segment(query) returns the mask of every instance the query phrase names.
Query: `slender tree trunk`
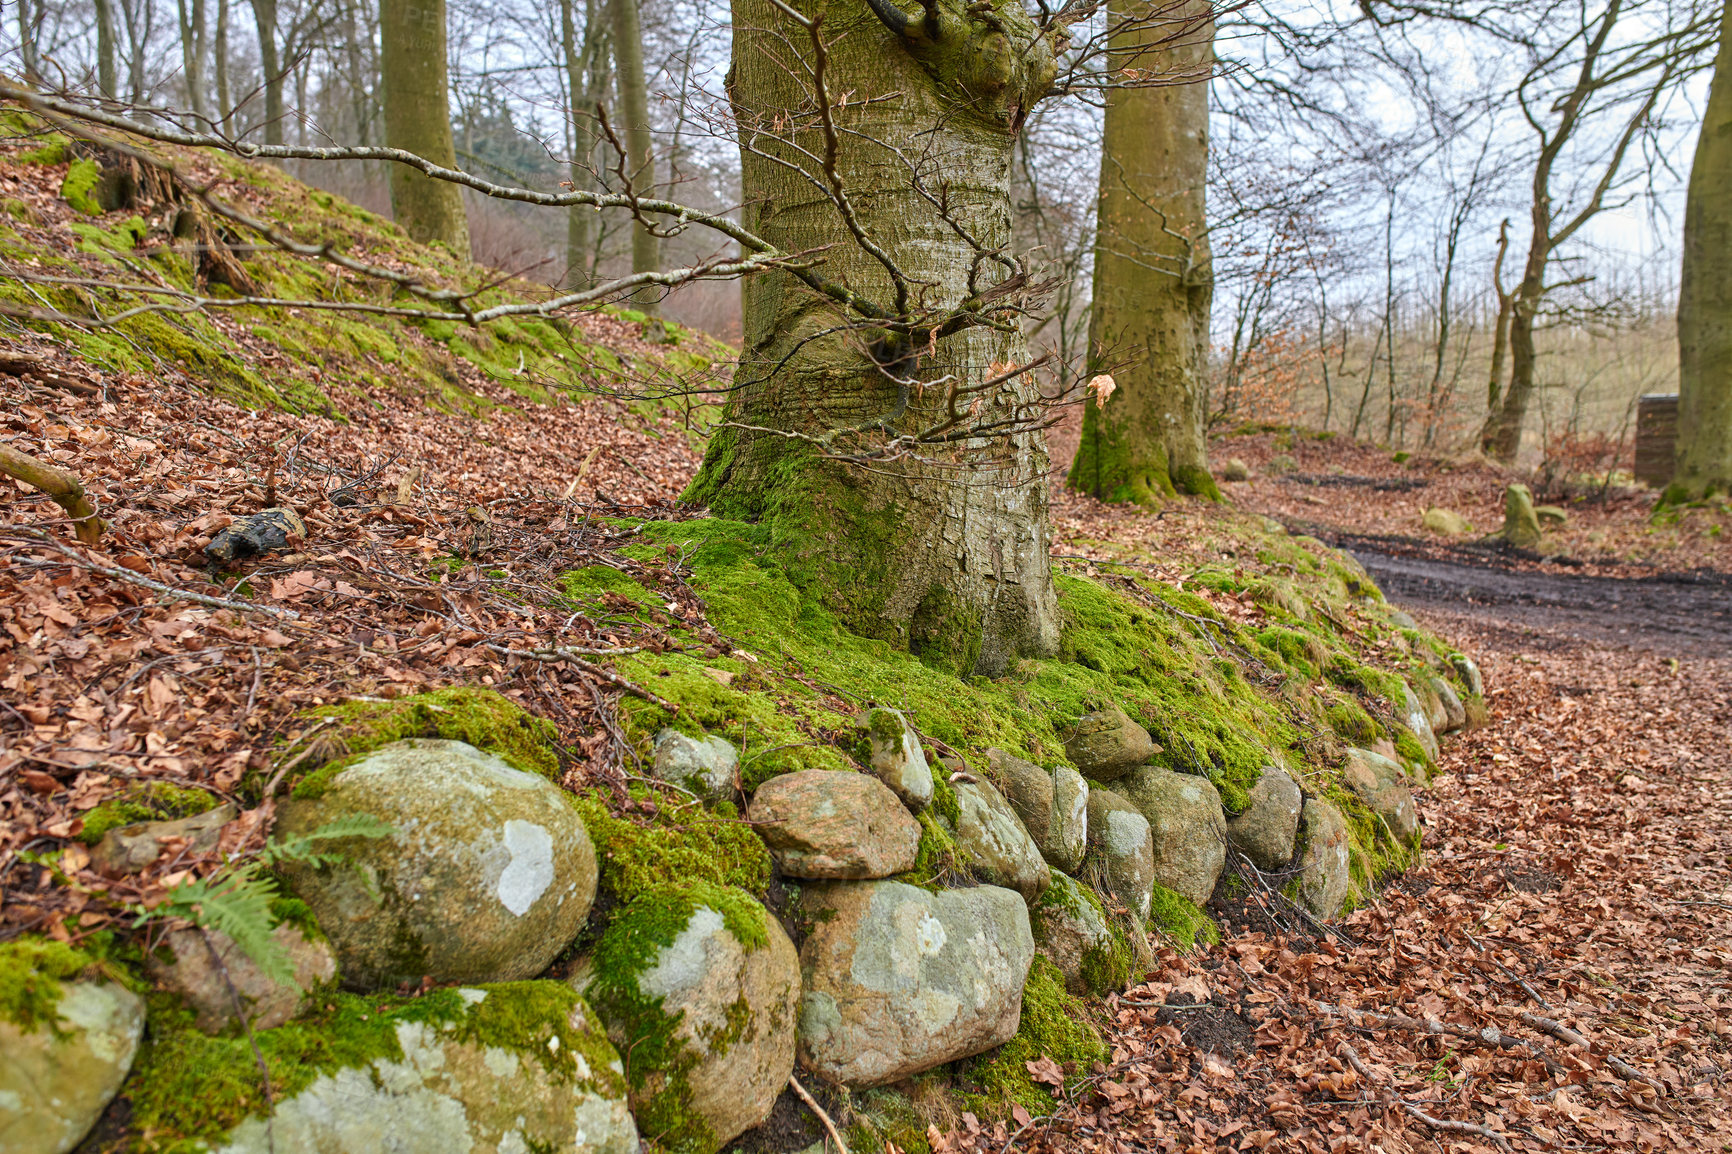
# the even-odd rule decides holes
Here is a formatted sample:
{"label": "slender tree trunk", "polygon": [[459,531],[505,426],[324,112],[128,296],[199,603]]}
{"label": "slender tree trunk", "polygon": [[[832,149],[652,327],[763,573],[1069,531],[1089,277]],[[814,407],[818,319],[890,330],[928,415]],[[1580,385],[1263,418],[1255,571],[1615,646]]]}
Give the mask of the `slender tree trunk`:
{"label": "slender tree trunk", "polygon": [[98,82],[99,93],[106,99],[113,100],[118,96],[116,61],[116,35],[112,0],[95,0]]}
{"label": "slender tree trunk", "polygon": [[283,98],[283,71],[280,60],[280,43],[277,25],[277,0],[250,0],[255,19],[260,49],[265,101],[264,142],[268,145],[279,146],[284,143],[283,125],[285,112]]}
{"label": "slender tree trunk", "polygon": [[20,50],[25,79],[30,82],[40,78],[40,61],[37,40],[41,9],[41,0],[17,0],[17,20]]}
{"label": "slender tree trunk", "polygon": [[[456,167],[448,101],[446,12],[444,0],[382,0],[380,10],[386,146],[407,150],[445,167]],[[401,165],[392,165],[390,175],[391,197],[395,219],[414,240],[444,242],[460,260],[468,261],[470,249],[466,218],[459,188]]]}
{"label": "slender tree trunk", "polygon": [[1707,107],[1696,150],[1687,193],[1678,315],[1680,358],[1680,396],[1677,460],[1673,483],[1665,492],[1668,502],[1691,500],[1713,493],[1732,493],[1732,5],[1723,9],[1719,45]]}
{"label": "slender tree trunk", "polygon": [[215,112],[223,133],[229,132],[233,110],[228,68],[230,11],[232,0],[217,0],[217,18],[214,45]]}
{"label": "slender tree trunk", "polygon": [[122,0],[122,10],[126,25],[129,48],[129,100],[135,106],[143,103],[145,91],[145,46],[150,34],[148,6],[142,16],[137,10],[140,4],[145,4],[148,0]]}
{"label": "slender tree trunk", "polygon": [[1207,468],[1202,398],[1207,377],[1212,276],[1205,217],[1209,87],[1205,79],[1214,59],[1208,0],[1194,0],[1154,20],[1149,0],[1113,0],[1107,17],[1114,28],[1110,69],[1145,69],[1199,80],[1164,87],[1110,90],[1106,97],[1093,298],[1089,342],[1091,372],[1111,372],[1118,387],[1108,405],[1089,404],[1068,485],[1104,500],[1155,504],[1177,492],[1220,496]]}
{"label": "slender tree trunk", "polygon": [[1509,222],[1506,218],[1500,225],[1496,258],[1494,262],[1493,285],[1498,303],[1498,308],[1494,325],[1487,398],[1488,415],[1496,412],[1501,406],[1504,368],[1513,298],[1504,288],[1501,278],[1503,264],[1509,244],[1508,231]]}
{"label": "slender tree trunk", "polygon": [[[604,53],[605,43],[598,11],[598,0],[585,0],[583,29],[580,37],[575,20],[576,0],[561,0],[561,31],[567,83],[571,146],[569,178],[573,190],[592,190],[595,184],[593,159],[598,131],[594,113],[601,96],[601,86],[594,83],[598,73],[597,58]],[[588,206],[571,206],[567,216],[567,287],[580,288],[591,283],[591,263],[595,245],[597,212]]]}
{"label": "slender tree trunk", "polygon": [[1511,368],[1510,382],[1500,406],[1489,415],[1481,436],[1481,449],[1494,460],[1506,465],[1514,464],[1519,450],[1526,414],[1536,387],[1537,361],[1534,326],[1545,289],[1543,280],[1550,246],[1536,236],[1529,253],[1522,280],[1514,293],[1509,318],[1508,338]]}
{"label": "slender tree trunk", "polygon": [[[1001,438],[975,437],[857,466],[827,456],[810,438],[830,437],[835,454],[859,453],[942,422],[954,387],[975,388],[980,423],[1038,411],[1038,387],[1027,373],[992,382],[1030,359],[1021,328],[972,326],[944,336],[916,327],[911,337],[861,323],[784,272],[749,278],[744,289],[744,348],[727,417],[686,497],[722,516],[768,524],[771,553],[857,631],[909,649],[937,667],[997,676],[1023,655],[1050,655],[1058,645],[1058,617],[1050,568],[1045,436],[1028,427]],[[728,87],[740,130],[746,223],[787,252],[825,247],[824,274],[905,318],[922,309],[949,310],[991,288],[1006,274],[961,235],[992,251],[1010,241],[1012,148],[1025,111],[1051,84],[1052,55],[1019,4],[991,11],[996,29],[958,3],[938,3],[940,38],[890,33],[861,0],[794,0],[801,13],[823,17],[827,86],[837,127],[834,169],[863,230],[922,293],[903,305],[885,266],[854,242],[814,158],[826,156],[825,136],[808,115],[789,119],[788,109],[813,108],[813,50],[805,32],[767,0],[733,0],[734,52]]]}
{"label": "slender tree trunk", "polygon": [[[655,188],[655,166],[638,0],[609,0],[619,102],[626,148],[625,170],[635,194],[651,197]],[[633,229],[632,262],[633,272],[656,271],[660,266],[660,240],[640,223]],[[646,287],[633,297],[635,307],[653,316],[658,312],[660,290]]]}
{"label": "slender tree trunk", "polygon": [[198,117],[209,117],[209,108],[205,67],[207,53],[206,40],[206,25],[204,0],[178,0],[179,27],[183,62],[183,75],[188,94],[188,107]]}

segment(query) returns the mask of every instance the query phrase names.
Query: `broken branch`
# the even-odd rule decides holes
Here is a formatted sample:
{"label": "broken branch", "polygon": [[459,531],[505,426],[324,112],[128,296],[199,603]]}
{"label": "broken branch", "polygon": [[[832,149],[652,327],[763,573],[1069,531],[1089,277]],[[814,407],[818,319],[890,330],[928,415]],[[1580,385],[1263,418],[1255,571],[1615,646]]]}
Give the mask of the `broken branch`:
{"label": "broken branch", "polygon": [[0,443],[0,472],[44,492],[73,519],[78,540],[88,545],[97,544],[106,525],[98,516],[79,479],[72,473],[22,452],[8,444]]}

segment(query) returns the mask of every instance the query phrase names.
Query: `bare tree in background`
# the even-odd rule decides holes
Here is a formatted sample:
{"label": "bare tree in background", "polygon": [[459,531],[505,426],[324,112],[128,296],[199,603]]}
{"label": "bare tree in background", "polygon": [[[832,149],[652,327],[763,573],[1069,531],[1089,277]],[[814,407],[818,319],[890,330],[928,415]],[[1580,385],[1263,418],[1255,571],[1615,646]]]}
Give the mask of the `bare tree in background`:
{"label": "bare tree in background", "polygon": [[[381,59],[387,146],[417,155],[442,168],[455,168],[456,161],[448,103],[445,0],[381,0]],[[395,219],[414,240],[442,242],[462,260],[469,259],[468,229],[460,190],[453,184],[398,164],[391,169],[391,197]]]}

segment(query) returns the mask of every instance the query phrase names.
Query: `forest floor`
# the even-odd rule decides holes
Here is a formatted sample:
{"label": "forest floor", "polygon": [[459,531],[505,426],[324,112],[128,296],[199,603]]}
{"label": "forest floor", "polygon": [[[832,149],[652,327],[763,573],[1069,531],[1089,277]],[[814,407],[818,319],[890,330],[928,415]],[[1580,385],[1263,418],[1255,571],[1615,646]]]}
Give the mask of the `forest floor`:
{"label": "forest floor", "polygon": [[[1397,467],[1383,451],[1340,440],[1306,442],[1304,467],[1313,478],[1375,478],[1369,483],[1309,486],[1266,476],[1227,488],[1230,500],[1352,549],[1397,604],[1481,663],[1492,717],[1486,727],[1445,742],[1440,774],[1419,797],[1427,828],[1425,861],[1325,935],[1255,901],[1213,907],[1227,932],[1216,947],[1163,954],[1164,970],[1113,1004],[1113,1062],[1083,1095],[1024,1127],[964,1127],[934,1149],[1117,1152],[1153,1150],[1732,1150],[1732,623],[1721,510],[1707,510],[1679,528],[1650,522],[1651,494],[1627,492],[1572,508],[1576,545],[1615,543],[1591,564],[1567,564],[1422,539],[1413,489],[1434,486],[1493,528],[1506,473],[1478,462]],[[1107,542],[1171,556],[1197,535],[1195,503],[1133,515],[1063,494],[1055,500],[1060,553]],[[1266,436],[1261,446],[1217,445],[1216,452],[1265,461],[1277,451]],[[1387,478],[1421,483],[1377,488]]]}
{"label": "forest floor", "polygon": [[[1486,675],[1491,724],[1445,745],[1441,774],[1420,797],[1427,824],[1425,861],[1327,934],[1249,901],[1216,910],[1227,932],[1218,946],[1165,954],[1153,979],[1108,1003],[1113,1062],[1044,1119],[982,1123],[967,1116],[931,1135],[935,1151],[1372,1150],[1732,1150],[1732,786],[1732,661],[1717,511],[1652,533],[1643,500],[1571,509],[1625,550],[1576,566],[1419,543],[1411,495],[1368,485],[1337,486],[1326,523],[1301,486],[1262,479],[1228,489],[1232,503],[1353,547],[1419,621],[1475,656]],[[7,347],[28,368],[0,379],[9,437],[23,449],[76,466],[115,521],[101,555],[131,575],[217,598],[250,595],[265,613],[167,600],[42,536],[68,537],[55,507],[16,489],[0,537],[0,620],[13,644],[0,650],[0,770],[16,772],[0,800],[7,856],[76,835],[82,814],[138,777],[196,781],[226,791],[285,741],[307,706],[396,685],[507,680],[499,647],[522,650],[564,635],[560,608],[532,596],[583,542],[592,514],[668,507],[697,463],[684,428],[603,400],[529,406],[476,376],[465,387],[514,407],[477,423],[382,389],[355,393],[347,417],[246,412],[182,382],[97,374],[44,341]],[[1055,553],[1075,557],[1134,547],[1176,580],[1204,565],[1234,565],[1214,506],[1182,501],[1157,514],[1112,509],[1060,493],[1055,500]],[[270,501],[307,510],[308,538],[250,573],[246,591],[209,581],[198,549],[226,520]],[[508,691],[560,725],[584,776],[619,765],[591,680],[556,666]],[[0,930],[89,935],[114,918],[71,885],[6,895]],[[1339,441],[1305,444],[1305,473],[1379,477],[1376,450]],[[57,864],[75,882],[89,862],[73,844]],[[176,877],[149,875],[131,900],[147,901]],[[1495,495],[1503,482],[1483,470],[1473,483]],[[1253,457],[1246,438],[1219,453]],[[464,511],[487,510],[485,530]]]}

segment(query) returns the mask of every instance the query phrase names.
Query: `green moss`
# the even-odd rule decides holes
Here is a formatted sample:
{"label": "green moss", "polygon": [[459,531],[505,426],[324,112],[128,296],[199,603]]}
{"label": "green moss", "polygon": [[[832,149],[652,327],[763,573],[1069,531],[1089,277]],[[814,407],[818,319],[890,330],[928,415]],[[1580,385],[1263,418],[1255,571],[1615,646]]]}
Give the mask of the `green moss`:
{"label": "green moss", "polygon": [[684,796],[654,792],[645,786],[634,786],[630,798],[634,805],[653,804],[654,816],[622,816],[610,808],[606,794],[594,790],[574,796],[571,801],[581,816],[597,851],[601,887],[624,903],[676,879],[763,894],[770,880],[769,852],[751,827],[738,821],[720,807],[713,813]]}
{"label": "green moss", "polygon": [[1150,929],[1162,933],[1184,948],[1193,948],[1200,940],[1211,945],[1220,940],[1220,928],[1200,907],[1183,896],[1156,883],[1152,892],[1149,920]]}
{"label": "green moss", "polygon": [[559,580],[561,589],[576,602],[586,607],[598,602],[605,593],[612,593],[646,606],[658,604],[656,595],[624,572],[607,565],[593,565],[564,573]]}
{"label": "green moss", "polygon": [[1085,906],[1092,910],[1096,918],[1109,929],[1110,941],[1085,948],[1080,965],[1080,976],[1089,990],[1099,996],[1124,987],[1131,975],[1133,955],[1128,934],[1091,887],[1055,871],[1052,884],[1045,891],[1033,911],[1036,945],[1042,945],[1044,916],[1063,916],[1074,920],[1086,917]]}
{"label": "green moss", "polygon": [[80,839],[87,844],[95,845],[109,830],[138,822],[172,820],[193,816],[214,808],[217,802],[213,796],[200,789],[186,788],[163,782],[155,782],[132,786],[86,813]]}
{"label": "green moss", "polygon": [[914,866],[909,872],[896,876],[898,880],[933,891],[944,889],[953,881],[967,878],[967,870],[963,863],[959,847],[952,832],[953,824],[948,828],[936,819],[930,808],[918,815],[922,830]]}
{"label": "green moss", "polygon": [[321,796],[328,781],[360,755],[406,738],[437,738],[462,741],[498,756],[517,769],[552,779],[559,777],[558,730],[550,721],[531,715],[511,700],[494,691],[466,686],[457,686],[390,700],[357,700],[311,709],[305,716],[310,719],[333,719],[339,724],[322,732],[348,755],[306,775],[293,788],[294,797],[309,799]]}
{"label": "green moss", "polygon": [[1427,779],[1435,768],[1435,763],[1415,736],[1406,728],[1400,728],[1395,731],[1394,744],[1398,756],[1411,770],[1416,772],[1422,782]]}
{"label": "green moss", "polygon": [[1281,626],[1269,626],[1255,632],[1255,637],[1260,647],[1275,658],[1281,665],[1309,680],[1317,677],[1328,658],[1328,651],[1312,634]]}
{"label": "green moss", "polygon": [[933,797],[927,809],[954,828],[960,823],[960,810],[957,796],[947,774],[937,770],[933,774]]}
{"label": "green moss", "polygon": [[1178,492],[1190,495],[1204,497],[1212,501],[1219,501],[1221,497],[1220,491],[1214,479],[1208,470],[1199,466],[1181,466],[1171,471],[1173,486]]}
{"label": "green moss", "polygon": [[109,252],[133,250],[148,234],[148,227],[142,217],[135,216],[106,228],[74,221],[69,227],[80,239],[78,251],[101,255]]}
{"label": "green moss", "polygon": [[81,157],[71,162],[60,189],[61,196],[76,210],[90,216],[102,216],[103,209],[96,196],[101,179],[101,169],[95,160]]}
{"label": "green moss", "polygon": [[[320,1074],[371,1064],[374,1060],[403,1061],[397,1027],[412,1022],[432,1026],[447,1038],[503,1048],[543,1067],[560,1083],[577,1078],[581,1056],[598,1091],[618,1094],[622,1088],[611,1066],[612,1054],[598,1030],[578,1030],[570,1022],[580,997],[564,983],[541,981],[478,986],[487,996],[478,1003],[454,989],[438,989],[416,998],[323,992],[313,1013],[275,1029],[254,1032],[259,1052],[268,1067],[276,1102],[305,1090]],[[244,1035],[208,1036],[193,1026],[193,1014],[168,994],[151,998],[147,1034],[124,1091],[130,1100],[138,1154],[192,1154],[214,1144],[248,1116],[265,1112],[262,1076],[251,1045]],[[547,1044],[555,1035],[561,1040],[557,1049]]]}
{"label": "green moss", "polygon": [[[23,163],[50,167],[65,163],[72,159],[70,141],[64,136],[54,134],[46,137],[41,145],[20,154],[19,161]],[[11,125],[7,131],[12,131]]]}
{"label": "green moss", "polygon": [[1325,718],[1331,729],[1343,740],[1362,748],[1367,748],[1381,737],[1382,729],[1357,700],[1343,694],[1330,702],[1324,709]]}
{"label": "green moss", "polygon": [[[718,1146],[706,1121],[691,1108],[688,1074],[702,1057],[679,1032],[684,1010],[669,1015],[660,996],[645,996],[638,979],[686,928],[697,909],[704,906],[720,914],[726,927],[748,952],[767,945],[767,913],[757,901],[740,890],[699,881],[682,884],[663,884],[641,891],[615,918],[597,945],[588,996],[614,1036],[630,1040],[621,1053],[640,1133],[669,1152],[711,1154]],[[704,1039],[709,1056],[724,1055],[751,1025],[743,1003],[729,1017],[729,1029]]]}
{"label": "green moss", "polygon": [[1090,1073],[1092,1064],[1106,1061],[1108,1052],[1082,1001],[1066,991],[1062,972],[1047,958],[1036,954],[1023,988],[1021,1017],[1017,1035],[999,1050],[969,1063],[965,1075],[980,1085],[980,1093],[970,1096],[977,1112],[995,1116],[1004,1115],[1012,1104],[1019,1104],[1036,1117],[1053,1113],[1058,1106],[1049,1088],[1032,1080],[1026,1064],[1046,1056],[1065,1069],[1067,1087],[1073,1087]]}
{"label": "green moss", "polygon": [[97,961],[89,954],[64,943],[37,937],[24,937],[0,945],[0,1019],[11,1023],[27,1034],[56,1022],[63,982],[75,979]]}
{"label": "green moss", "polygon": [[1368,808],[1357,795],[1342,785],[1331,783],[1322,791],[1324,798],[1342,814],[1350,832],[1349,871],[1357,896],[1349,905],[1354,907],[1368,895],[1374,894],[1381,882],[1406,870],[1419,861],[1420,854],[1417,838],[1412,842],[1403,842],[1395,837],[1387,824]]}

